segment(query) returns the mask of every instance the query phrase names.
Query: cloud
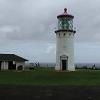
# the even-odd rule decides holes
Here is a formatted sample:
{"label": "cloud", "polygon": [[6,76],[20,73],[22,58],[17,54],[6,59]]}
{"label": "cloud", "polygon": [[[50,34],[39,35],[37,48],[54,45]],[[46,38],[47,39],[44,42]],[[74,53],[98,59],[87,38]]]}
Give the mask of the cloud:
{"label": "cloud", "polygon": [[[56,35],[54,32],[56,28],[57,30],[57,20],[56,16],[63,13],[63,8],[67,7],[68,9],[68,13],[73,15],[75,16],[74,21],[74,27],[76,27],[77,34],[76,32],[75,37],[75,41],[76,43],[80,43],[77,48],[81,48],[81,44],[84,43],[88,46],[90,44],[87,44],[88,42],[92,43],[96,42],[94,43],[100,42],[99,33],[100,35],[100,15],[99,11],[100,7],[100,1],[98,0],[83,0],[58,0],[60,1],[56,0],[0,0],[0,43],[1,47],[0,48],[2,48],[5,46],[7,50],[14,52],[15,48],[14,50],[11,49],[9,50],[9,47],[14,48],[19,44],[24,47],[22,48],[24,49],[27,47],[28,49],[30,43],[37,47],[33,48],[32,47],[32,45],[30,49],[36,49],[36,51],[31,52],[33,51],[31,50],[27,55],[27,57],[29,53],[30,57],[33,52],[36,52],[34,53],[35,57],[38,56],[38,57],[42,62],[42,57],[43,55],[46,57],[43,59],[48,58],[49,55],[50,57],[49,61],[50,59],[51,61],[54,57],[53,55],[52,57],[52,52],[56,50],[55,49],[54,45],[56,40]],[[39,48],[38,48],[35,44],[35,43],[38,44]],[[35,54],[38,50],[39,55],[38,53],[36,56]],[[26,55],[26,52],[23,52],[23,56],[24,54]],[[25,45],[23,44],[27,44],[27,46],[23,46]],[[39,52],[41,49],[41,52],[39,54]],[[46,44],[46,46],[43,45]],[[44,47],[45,49],[45,50],[43,49]],[[43,53],[44,54],[40,54],[41,53]]]}
{"label": "cloud", "polygon": [[15,31],[19,32],[17,31],[21,30],[17,27],[15,26],[3,26],[1,27],[0,28],[0,32],[3,33],[1,32],[6,33],[13,33]]}
{"label": "cloud", "polygon": [[[20,31],[12,32],[7,33],[7,37],[5,38],[12,40],[19,40],[21,41],[22,39],[26,40],[43,41],[52,42],[53,39],[53,42],[55,38],[54,30],[56,26],[55,24],[57,20],[56,19],[57,12],[56,12],[59,6],[62,6],[66,4],[59,5],[63,1],[58,1],[56,0],[55,2],[52,0],[42,0],[42,2],[40,2],[40,0],[8,0],[1,0],[0,8],[1,10],[1,15],[2,15],[0,19],[1,24],[0,25],[1,29],[4,26],[15,26],[19,27]],[[7,6],[6,7],[6,8],[3,7]],[[2,34],[1,32],[0,34]],[[57,2],[59,3],[56,3]],[[6,29],[5,30],[6,32]]]}
{"label": "cloud", "polygon": [[47,46],[45,53],[50,54],[51,53],[55,55],[56,53],[56,49],[55,44],[48,44],[48,48]]}
{"label": "cloud", "polygon": [[[24,0],[19,1],[13,0],[9,2],[8,3],[8,8],[7,12],[5,10],[5,15],[8,14],[7,15],[9,19],[8,24],[14,25],[20,27],[20,32],[16,32],[16,34],[10,33],[9,34],[7,38],[14,40],[20,40],[25,39],[23,40],[41,41],[45,41],[50,42],[55,40],[55,34],[51,34],[54,33],[55,27],[57,27],[57,21],[56,16],[59,14],[63,13],[63,9],[65,6],[66,5],[67,7],[67,2],[62,1],[58,1],[48,0],[48,2],[45,0],[43,0],[40,4],[40,0],[35,0],[33,3],[33,0],[28,0],[22,1]],[[77,32],[76,37],[76,42],[96,42],[100,40],[95,39],[95,34],[99,34],[100,28],[99,29],[100,23],[100,16],[99,12],[100,6],[98,5],[99,1],[98,0],[94,1],[91,2],[90,0],[86,1],[87,0],[82,1],[78,0],[79,1],[68,1],[69,6],[68,4],[69,9],[68,10],[70,14],[72,12],[75,16],[75,17],[74,21]],[[8,11],[10,13],[7,13]],[[8,1],[10,0],[5,0]],[[73,8],[72,6],[73,3]],[[61,6],[60,4],[61,2]],[[59,3],[56,3],[57,2]],[[88,4],[85,4],[86,3]]]}
{"label": "cloud", "polygon": [[99,56],[100,46],[100,42],[96,42],[94,43],[79,43],[75,44],[75,62],[79,62],[78,63],[80,62],[81,63],[99,63],[100,55]]}
{"label": "cloud", "polygon": [[[48,38],[50,41],[50,38],[49,38],[53,22],[52,17],[52,11],[51,13],[49,9],[48,12],[46,9],[47,5],[43,3],[42,5],[41,3],[39,4],[38,2],[34,2],[30,0],[25,0],[27,1],[22,1],[24,2],[19,4],[16,0],[16,2],[12,1],[11,3],[11,0],[8,4],[8,2],[3,3],[7,5],[6,7],[6,11],[4,8],[4,13],[2,10],[2,13],[4,17],[3,17],[0,19],[1,23],[1,29],[2,27],[15,26],[19,27],[20,31],[12,32],[10,32],[7,34],[7,38],[13,40],[20,40],[24,39],[29,40],[38,40],[36,41],[40,40],[44,41],[44,40],[48,41]],[[3,30],[3,34],[5,34],[7,29],[4,28]],[[11,28],[9,27],[9,32],[10,30]],[[40,4],[39,5],[39,6],[36,5]],[[42,6],[42,10],[41,8]],[[2,35],[2,32],[1,33]]]}
{"label": "cloud", "polygon": [[76,12],[75,15],[75,24],[77,31],[76,37],[76,41],[81,42],[100,42],[100,40],[96,40],[95,38],[95,34],[99,34],[100,32],[100,27],[99,29],[100,25],[100,21],[99,18],[100,20],[100,15],[99,11],[100,7],[99,5],[100,1],[98,0],[93,1],[87,0],[89,1],[84,0],[84,1],[77,2],[75,5]]}

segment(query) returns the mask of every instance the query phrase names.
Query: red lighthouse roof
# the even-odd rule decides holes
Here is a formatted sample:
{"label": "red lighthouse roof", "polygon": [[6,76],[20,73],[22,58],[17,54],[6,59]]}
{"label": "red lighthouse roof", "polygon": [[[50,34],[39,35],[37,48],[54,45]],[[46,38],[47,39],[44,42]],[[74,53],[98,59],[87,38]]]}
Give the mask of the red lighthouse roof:
{"label": "red lighthouse roof", "polygon": [[67,8],[64,8],[64,15],[67,15]]}
{"label": "red lighthouse roof", "polygon": [[73,20],[74,16],[69,14],[68,15],[67,8],[64,8],[64,13],[60,15],[57,16],[57,18],[68,17],[68,18],[72,18]]}

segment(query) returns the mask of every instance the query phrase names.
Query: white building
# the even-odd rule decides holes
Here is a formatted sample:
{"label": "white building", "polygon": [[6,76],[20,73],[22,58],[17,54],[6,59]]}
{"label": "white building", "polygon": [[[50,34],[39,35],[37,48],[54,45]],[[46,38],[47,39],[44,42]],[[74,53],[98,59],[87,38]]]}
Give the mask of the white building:
{"label": "white building", "polygon": [[14,54],[0,54],[0,70],[23,70],[25,65],[25,61],[29,61],[28,60]]}
{"label": "white building", "polygon": [[74,60],[74,35],[76,32],[77,31],[73,30],[73,20],[74,16],[70,15],[67,13],[67,9],[65,7],[64,12],[64,13],[60,15],[57,16],[58,22],[58,30],[55,31],[56,35],[56,63],[55,70],[62,70],[75,71]]}

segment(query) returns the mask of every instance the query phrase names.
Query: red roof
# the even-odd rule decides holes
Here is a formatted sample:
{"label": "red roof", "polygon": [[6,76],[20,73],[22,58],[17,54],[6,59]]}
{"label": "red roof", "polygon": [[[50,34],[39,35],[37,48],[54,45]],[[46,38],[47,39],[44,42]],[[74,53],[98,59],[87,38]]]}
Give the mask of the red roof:
{"label": "red roof", "polygon": [[72,18],[73,20],[74,16],[69,14],[68,15],[67,8],[64,8],[64,13],[60,15],[57,16],[57,18],[68,17],[68,18]]}

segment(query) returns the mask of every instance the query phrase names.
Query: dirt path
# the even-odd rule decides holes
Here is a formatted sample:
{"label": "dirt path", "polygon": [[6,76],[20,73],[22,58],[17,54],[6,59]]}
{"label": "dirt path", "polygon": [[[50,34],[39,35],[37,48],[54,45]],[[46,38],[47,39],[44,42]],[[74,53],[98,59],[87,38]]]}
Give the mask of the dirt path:
{"label": "dirt path", "polygon": [[100,85],[99,87],[93,86],[94,87],[89,86],[91,87],[87,86],[68,86],[70,87],[66,86],[18,86],[4,85],[0,85],[0,100],[100,100]]}

